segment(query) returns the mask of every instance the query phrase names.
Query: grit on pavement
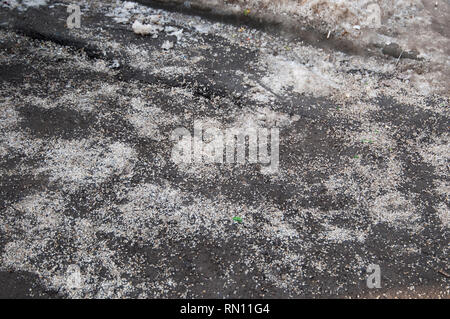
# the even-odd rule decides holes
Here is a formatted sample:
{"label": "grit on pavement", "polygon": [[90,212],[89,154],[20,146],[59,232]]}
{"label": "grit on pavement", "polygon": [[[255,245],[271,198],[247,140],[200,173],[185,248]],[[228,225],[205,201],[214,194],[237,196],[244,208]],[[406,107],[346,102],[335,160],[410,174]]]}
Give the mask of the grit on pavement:
{"label": "grit on pavement", "polygon": [[[69,298],[206,298],[449,297],[449,93],[432,57],[403,51],[404,56],[389,54],[396,46],[368,47],[317,33],[315,38],[298,37],[294,31],[254,22],[246,11],[241,20],[182,10],[154,2],[82,1],[80,28],[67,28],[69,1],[0,1],[0,297]],[[181,162],[173,155],[178,142],[171,137],[179,127],[193,133],[195,121],[220,130],[239,127],[251,132],[259,128],[279,129],[279,166],[275,167],[257,162],[235,163]],[[368,265],[379,265],[382,288],[367,287]],[[443,71],[448,71],[448,46],[444,51]],[[215,144],[205,136],[202,145]]]}

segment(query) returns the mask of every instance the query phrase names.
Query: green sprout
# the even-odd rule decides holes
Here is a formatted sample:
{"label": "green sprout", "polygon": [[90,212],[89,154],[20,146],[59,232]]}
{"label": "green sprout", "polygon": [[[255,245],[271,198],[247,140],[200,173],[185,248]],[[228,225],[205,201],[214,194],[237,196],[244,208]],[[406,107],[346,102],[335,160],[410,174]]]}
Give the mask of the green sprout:
{"label": "green sprout", "polygon": [[233,217],[233,220],[238,222],[241,223],[242,223],[242,218],[240,217],[235,216],[237,217]]}
{"label": "green sprout", "polygon": [[245,9],[244,12],[244,16],[248,16],[250,14],[250,10],[249,9]]}

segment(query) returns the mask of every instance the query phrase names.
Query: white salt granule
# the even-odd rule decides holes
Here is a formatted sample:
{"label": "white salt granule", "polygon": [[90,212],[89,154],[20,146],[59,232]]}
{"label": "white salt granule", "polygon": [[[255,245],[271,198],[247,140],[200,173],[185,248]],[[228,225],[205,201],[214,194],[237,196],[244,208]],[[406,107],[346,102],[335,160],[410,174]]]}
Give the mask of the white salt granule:
{"label": "white salt granule", "polygon": [[169,50],[169,49],[173,48],[173,43],[169,41],[164,41],[164,42],[161,47],[161,48],[165,50]]}

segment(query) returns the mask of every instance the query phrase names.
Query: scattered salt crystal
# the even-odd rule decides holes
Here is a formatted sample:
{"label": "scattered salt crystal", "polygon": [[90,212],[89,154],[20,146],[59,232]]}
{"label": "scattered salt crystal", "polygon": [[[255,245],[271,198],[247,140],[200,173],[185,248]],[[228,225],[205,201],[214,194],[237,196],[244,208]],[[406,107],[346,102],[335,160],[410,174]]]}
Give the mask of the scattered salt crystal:
{"label": "scattered salt crystal", "polygon": [[162,49],[167,50],[171,49],[172,47],[173,49],[173,43],[169,41],[164,41],[164,43],[162,45]]}

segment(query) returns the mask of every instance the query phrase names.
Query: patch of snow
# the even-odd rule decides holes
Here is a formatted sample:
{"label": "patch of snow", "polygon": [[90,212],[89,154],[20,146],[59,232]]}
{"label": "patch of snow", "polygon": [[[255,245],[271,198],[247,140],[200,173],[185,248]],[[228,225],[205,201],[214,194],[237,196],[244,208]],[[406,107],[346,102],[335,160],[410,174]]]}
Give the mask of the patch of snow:
{"label": "patch of snow", "polygon": [[132,28],[134,33],[142,35],[152,35],[154,39],[155,38],[158,37],[158,33],[163,30],[163,27],[159,26],[160,25],[148,24],[143,24],[139,21],[137,20],[133,23]]}

